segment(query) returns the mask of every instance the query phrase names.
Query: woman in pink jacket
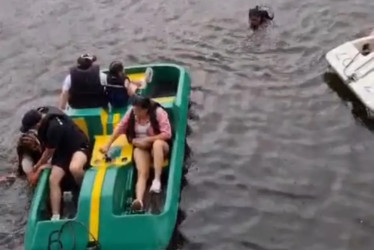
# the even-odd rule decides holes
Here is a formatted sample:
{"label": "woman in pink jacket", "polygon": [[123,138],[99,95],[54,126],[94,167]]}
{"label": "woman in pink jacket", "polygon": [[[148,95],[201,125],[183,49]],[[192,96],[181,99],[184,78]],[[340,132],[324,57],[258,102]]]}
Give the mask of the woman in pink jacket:
{"label": "woman in pink jacket", "polygon": [[135,96],[132,101],[133,106],[131,110],[127,112],[117,127],[116,127],[112,136],[106,147],[102,148],[101,152],[105,154],[109,151],[112,143],[118,138],[120,134],[126,134],[128,141],[133,144],[134,148],[133,156],[137,169],[136,198],[132,204],[132,210],[143,210],[143,199],[147,181],[149,176],[149,172],[152,159],[155,172],[150,191],[158,194],[161,190],[161,177],[162,169],[165,158],[169,153],[172,136],[172,132],[169,118],[167,112],[157,103],[148,98],[139,96]]}

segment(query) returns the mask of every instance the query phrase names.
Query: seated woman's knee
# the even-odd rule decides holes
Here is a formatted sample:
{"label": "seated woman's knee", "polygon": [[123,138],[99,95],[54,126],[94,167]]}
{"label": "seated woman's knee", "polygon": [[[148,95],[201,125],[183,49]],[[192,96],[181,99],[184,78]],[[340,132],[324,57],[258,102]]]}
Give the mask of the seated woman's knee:
{"label": "seated woman's knee", "polygon": [[158,150],[163,149],[164,146],[166,142],[162,140],[156,140],[154,141],[152,146],[153,150]]}

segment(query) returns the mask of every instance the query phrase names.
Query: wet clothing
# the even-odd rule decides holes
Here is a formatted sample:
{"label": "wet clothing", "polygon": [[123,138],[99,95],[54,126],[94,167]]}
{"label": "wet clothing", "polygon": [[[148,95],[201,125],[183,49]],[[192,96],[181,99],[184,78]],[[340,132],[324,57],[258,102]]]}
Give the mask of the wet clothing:
{"label": "wet clothing", "polygon": [[[68,89],[69,93],[69,97],[68,104],[73,108],[89,108],[106,107],[108,102],[104,87],[102,83],[100,72],[100,67],[97,65],[92,65],[91,67],[85,70],[81,69],[77,67],[72,67],[70,70],[70,86]],[[68,80],[66,79],[67,83],[64,84],[68,85]],[[67,87],[65,85],[65,90]]]}
{"label": "wet clothing", "polygon": [[126,86],[125,87],[125,82],[126,78],[130,83],[130,79],[126,76],[116,76],[109,74],[107,76],[107,84],[108,84],[106,88],[108,99],[109,102],[113,108],[122,108],[127,106],[128,104],[129,97]]}
{"label": "wet clothing", "polygon": [[86,136],[73,121],[73,120],[57,108],[53,107],[45,107],[46,111],[46,115],[43,119],[42,123],[38,131],[39,137],[46,148],[55,149],[51,164],[57,166],[68,172],[71,159],[74,153],[78,151],[81,151],[86,154],[89,162],[90,158],[90,147],[88,139]]}
{"label": "wet clothing", "polygon": [[19,176],[23,176],[31,172],[33,167],[39,160],[41,156],[44,149],[41,144],[37,135],[37,131],[33,130],[29,130],[21,135],[17,143],[17,147],[18,165],[17,172]]}

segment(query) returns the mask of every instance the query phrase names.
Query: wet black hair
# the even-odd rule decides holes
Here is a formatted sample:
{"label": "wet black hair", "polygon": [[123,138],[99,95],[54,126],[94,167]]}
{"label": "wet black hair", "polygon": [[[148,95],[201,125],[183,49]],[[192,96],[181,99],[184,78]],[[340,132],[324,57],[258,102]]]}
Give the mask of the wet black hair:
{"label": "wet black hair", "polygon": [[122,74],[124,70],[124,68],[123,64],[119,61],[115,61],[111,62],[111,63],[109,67],[109,73],[114,76],[119,76],[121,72]]}
{"label": "wet black hair", "polygon": [[254,8],[249,9],[248,16],[250,18],[256,16],[261,18],[262,22],[266,20],[270,20],[270,21],[274,19],[274,15],[273,14],[269,14],[269,11],[262,7],[258,6],[257,6]]}

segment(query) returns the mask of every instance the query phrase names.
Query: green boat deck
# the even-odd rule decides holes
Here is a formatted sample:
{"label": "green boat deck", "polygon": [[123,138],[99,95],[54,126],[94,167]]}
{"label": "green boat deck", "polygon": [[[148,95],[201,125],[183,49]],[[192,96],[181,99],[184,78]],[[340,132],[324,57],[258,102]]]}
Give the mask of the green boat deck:
{"label": "green boat deck", "polygon": [[143,78],[146,67],[152,67],[154,72],[153,81],[140,93],[151,97],[165,107],[169,114],[174,132],[173,143],[169,160],[165,161],[164,173],[166,181],[163,186],[164,192],[163,203],[160,213],[156,214],[148,212],[133,215],[130,211],[130,206],[133,199],[136,180],[136,169],[132,161],[132,146],[128,143],[125,134],[116,140],[110,152],[112,161],[106,163],[98,149],[106,143],[114,129],[128,109],[106,110],[100,108],[90,109],[69,109],[67,113],[90,139],[94,146],[91,161],[91,168],[86,171],[80,191],[76,216],[71,219],[65,219],[55,222],[49,220],[47,210],[49,199],[49,178],[50,170],[44,170],[34,194],[26,230],[25,241],[25,249],[29,250],[50,249],[59,249],[58,242],[50,243],[57,238],[58,231],[64,225],[63,229],[59,238],[64,249],[86,249],[88,243],[93,237],[99,241],[102,250],[129,249],[146,250],[165,249],[169,243],[175,226],[178,208],[184,156],[190,86],[190,78],[184,68],[171,64],[153,64],[126,68],[126,72],[133,81]]}

